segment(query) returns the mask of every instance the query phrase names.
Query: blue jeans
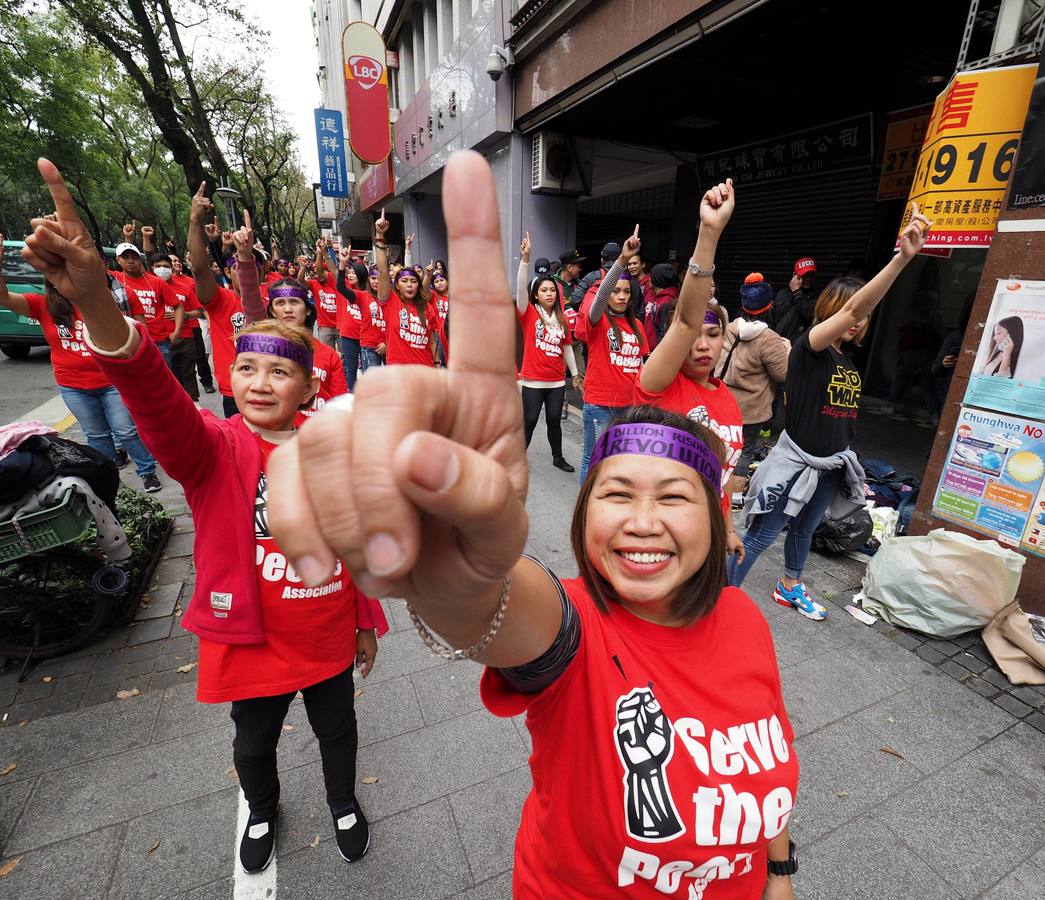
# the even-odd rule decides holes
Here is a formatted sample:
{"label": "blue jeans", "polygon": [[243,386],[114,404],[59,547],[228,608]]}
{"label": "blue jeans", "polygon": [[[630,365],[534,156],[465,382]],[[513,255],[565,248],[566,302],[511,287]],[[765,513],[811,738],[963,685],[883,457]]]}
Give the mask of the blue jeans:
{"label": "blue jeans", "polygon": [[169,339],[156,342],[156,345],[164,359],[168,367],[173,371],[170,344]]}
{"label": "blue jeans", "polygon": [[608,426],[614,415],[619,412],[620,408],[596,405],[584,402],[583,409],[584,444],[579,477],[581,485],[585,481],[595,443]]}
{"label": "blue jeans", "polygon": [[785,562],[784,573],[786,577],[800,579],[809,553],[813,534],[842,484],[843,469],[834,469],[821,474],[818,485],[807,503],[795,518],[786,515],[784,509],[791,489],[801,472],[791,479],[772,511],[756,517],[742,539],[747,554],[743,563],[738,564],[736,556],[731,556],[729,564],[729,583],[734,586],[740,585],[763,551],[772,545],[785,526],[789,526],[784,547]]}
{"label": "blue jeans", "polygon": [[375,349],[364,347],[360,347],[360,369],[364,372],[369,368],[375,366],[381,366],[385,365],[385,358],[379,354]]}
{"label": "blue jeans", "polygon": [[354,391],[358,371],[360,355],[360,345],[359,340],[340,336],[342,359],[345,377],[350,391]]}
{"label": "blue jeans", "polygon": [[59,386],[58,390],[70,411],[75,416],[83,431],[88,445],[108,458],[115,460],[116,445],[124,449],[134,463],[138,475],[142,477],[155,473],[156,462],[139,437],[133,420],[115,387],[87,390]]}

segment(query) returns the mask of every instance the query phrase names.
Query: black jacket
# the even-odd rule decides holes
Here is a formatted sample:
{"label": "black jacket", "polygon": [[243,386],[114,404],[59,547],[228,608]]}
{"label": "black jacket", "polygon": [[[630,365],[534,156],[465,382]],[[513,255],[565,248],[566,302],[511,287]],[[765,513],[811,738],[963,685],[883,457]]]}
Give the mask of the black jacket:
{"label": "black jacket", "polygon": [[812,326],[817,296],[813,293],[800,288],[798,292],[793,293],[786,287],[778,292],[774,300],[774,330],[780,335],[793,343]]}

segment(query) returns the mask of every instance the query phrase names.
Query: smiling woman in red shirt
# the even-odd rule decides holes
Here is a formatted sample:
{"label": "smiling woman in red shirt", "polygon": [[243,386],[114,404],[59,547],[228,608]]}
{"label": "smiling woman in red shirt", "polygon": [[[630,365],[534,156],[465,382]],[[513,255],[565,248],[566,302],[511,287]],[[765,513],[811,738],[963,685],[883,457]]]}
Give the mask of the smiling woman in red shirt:
{"label": "smiling woman in red shirt", "polygon": [[438,364],[438,340],[439,326],[438,315],[426,292],[422,290],[421,281],[413,268],[403,268],[397,272],[392,284],[393,288],[385,308],[387,349],[386,362],[390,365],[403,364],[420,365],[432,367]]}
{"label": "smiling woman in red shirt", "polygon": [[576,389],[581,387],[570,337],[570,330],[562,305],[559,285],[551,275],[541,275],[528,282],[527,272],[531,251],[530,237],[528,231],[520,245],[520,264],[517,275],[516,306],[524,337],[521,387],[526,443],[528,448],[542,408],[544,409],[549,444],[552,450],[554,466],[570,474],[576,470],[563,458],[561,420],[565,397],[567,369]]}
{"label": "smiling woman in red shirt", "polygon": [[362,326],[362,305],[370,300],[365,294],[368,278],[366,267],[351,260],[351,246],[341,248],[339,254],[336,287],[338,295],[338,313],[337,318],[344,376],[349,389],[353,391],[358,374],[360,353],[360,338]]}
{"label": "smiling woman in red shirt", "polygon": [[625,241],[620,256],[603,277],[593,301],[589,305],[582,303],[576,322],[575,335],[588,346],[588,360],[584,380],[584,446],[580,475],[581,483],[585,479],[591,453],[596,441],[615,414],[631,404],[634,383],[639,371],[644,350],[644,329],[634,313],[631,281],[626,270],[629,259],[641,246],[636,225],[634,234]]}
{"label": "smiling woman in red shirt", "polygon": [[731,179],[705,193],[700,206],[701,222],[696,245],[681,290],[672,323],[643,367],[634,387],[634,402],[666,408],[698,422],[714,431],[728,448],[723,474],[722,514],[726,524],[728,553],[742,560],[745,552],[743,543],[735,532],[731,509],[731,485],[733,469],[743,450],[743,422],[739,406],[726,385],[711,375],[720,355],[728,320],[724,308],[710,301],[715,252],[719,238],[732,213],[735,201]]}
{"label": "smiling woman in red shirt", "polygon": [[[274,853],[279,794],[275,749],[290,702],[300,689],[319,745],[338,850],[348,860],[358,859],[369,849],[369,827],[354,795],[357,730],[353,704],[352,664],[368,675],[377,651],[371,607],[340,564],[322,584],[307,587],[269,532],[267,470],[270,453],[292,436],[294,417],[319,389],[312,371],[313,340],[306,331],[274,320],[250,326],[239,334],[230,378],[239,414],[227,420],[197,409],[163,361],[143,326],[122,317],[106,284],[105,271],[58,170],[45,159],[38,164],[54,198],[57,223],[35,220],[22,255],[76,303],[85,323],[85,341],[99,369],[119,388],[146,442],[171,476],[181,482],[196,525],[194,594],[181,624],[200,636],[197,697],[204,702],[231,702],[236,732],[233,751],[238,778],[251,809],[240,844],[239,862],[248,873],[266,868]],[[193,200],[192,228],[202,228],[202,210],[210,211],[203,183]]]}
{"label": "smiling woman in red shirt", "polygon": [[456,153],[444,168],[442,194],[456,289],[449,372],[411,367],[375,373],[350,410],[331,410],[305,424],[296,446],[278,449],[272,458],[273,529],[290,558],[306,565],[310,583],[320,583],[343,558],[366,590],[404,598],[424,641],[444,658],[473,659],[487,666],[481,685],[482,702],[498,716],[527,715],[533,788],[525,802],[515,848],[513,895],[520,900],[611,900],[670,896],[722,900],[794,900],[790,876],[798,868],[787,830],[798,784],[798,767],[769,627],[754,603],[741,591],[726,586],[725,530],[719,509],[722,447],[714,433],[674,413],[645,406],[628,411],[599,438],[575,508],[571,541],[581,577],[563,581],[523,553],[529,531],[525,437],[514,373],[517,316],[506,290],[493,174],[481,155]]}

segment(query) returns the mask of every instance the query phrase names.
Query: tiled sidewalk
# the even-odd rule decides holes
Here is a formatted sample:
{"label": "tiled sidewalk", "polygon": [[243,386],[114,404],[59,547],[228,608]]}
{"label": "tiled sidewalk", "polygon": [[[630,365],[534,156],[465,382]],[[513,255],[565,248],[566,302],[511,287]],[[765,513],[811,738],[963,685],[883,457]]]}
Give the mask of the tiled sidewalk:
{"label": "tiled sidewalk", "polygon": [[[1045,744],[1040,733],[939,670],[963,648],[940,660],[915,652],[833,607],[826,623],[812,623],[767,600],[782,554],[773,547],[744,586],[764,611],[773,633],[803,774],[792,826],[803,857],[796,887],[801,898],[1026,898],[1038,895],[1045,877]],[[21,860],[0,882],[0,895],[6,898],[233,898],[233,858],[238,792],[231,760],[231,728],[226,707],[196,704],[191,673],[174,671],[195,658],[192,639],[174,625],[175,609],[190,589],[189,520],[178,518],[179,535],[167,553],[144,622],[108,639],[110,648],[38,667],[9,712],[33,711],[0,726],[0,767],[17,764],[0,782],[0,863]],[[292,705],[279,750],[283,809],[277,855],[277,897],[462,898],[492,900],[509,897],[512,842],[528,783],[528,736],[520,720],[497,720],[480,709],[477,666],[444,663],[428,654],[408,624],[399,601],[386,602],[394,632],[382,639],[377,667],[357,700],[360,727],[359,776],[379,779],[357,789],[373,825],[373,849],[362,863],[349,867],[337,856],[324,800],[318,749],[299,700]],[[576,478],[554,470],[539,427],[531,449],[530,548],[563,576],[575,573],[567,536]],[[849,601],[861,574],[846,562],[813,556],[808,577],[811,587],[842,607]],[[567,429],[567,458],[576,463],[580,456],[575,417]],[[141,629],[156,628],[160,640],[137,642]],[[116,701],[115,691],[133,687],[141,694]],[[179,499],[164,492],[175,511]]]}

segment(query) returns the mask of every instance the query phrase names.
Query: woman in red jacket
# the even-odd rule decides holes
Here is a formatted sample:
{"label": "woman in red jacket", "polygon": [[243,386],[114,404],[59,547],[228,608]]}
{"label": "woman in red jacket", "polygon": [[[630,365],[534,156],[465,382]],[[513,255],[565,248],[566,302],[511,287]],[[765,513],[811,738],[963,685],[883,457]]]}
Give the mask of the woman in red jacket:
{"label": "woman in red jacket", "polygon": [[559,285],[551,275],[536,276],[530,283],[527,272],[531,253],[530,237],[528,232],[520,245],[521,260],[517,276],[516,299],[517,312],[524,336],[521,386],[526,442],[528,448],[542,409],[544,409],[549,444],[552,450],[554,466],[568,473],[576,471],[562,456],[562,413],[565,397],[567,370],[576,389],[580,383],[568,325],[560,299]]}
{"label": "woman in red jacket", "polygon": [[481,700],[496,716],[526,714],[533,788],[526,800],[516,843],[512,893],[519,900],[603,900],[701,897],[705,900],[794,900],[790,875],[797,869],[787,830],[798,783],[798,766],[769,627],[750,597],[726,585],[725,533],[718,509],[722,442],[696,422],[648,406],[630,410],[599,439],[573,515],[572,546],[581,577],[564,581],[521,553],[527,541],[527,467],[521,411],[513,374],[517,316],[505,289],[493,175],[478,153],[451,157],[443,173],[443,198],[455,278],[457,312],[448,373],[413,367],[376,373],[350,412],[333,410],[306,424],[298,441],[276,451],[272,470],[273,526],[292,558],[309,557],[319,581],[343,558],[366,588],[406,598],[417,626],[440,654],[484,663]]}
{"label": "woman in red jacket", "polygon": [[743,422],[739,406],[729,389],[712,374],[720,355],[728,321],[724,308],[709,301],[715,253],[720,236],[734,209],[733,183],[729,180],[706,192],[700,207],[700,227],[696,245],[679,297],[672,323],[643,367],[634,389],[634,403],[656,406],[676,412],[711,429],[728,448],[723,474],[722,514],[726,525],[728,552],[744,559],[744,546],[734,529],[731,510],[731,474],[743,449]]}
{"label": "woman in red jacket", "polygon": [[[248,873],[263,870],[273,858],[279,795],[275,749],[290,702],[300,689],[319,746],[338,848],[345,860],[359,859],[370,847],[369,827],[354,794],[357,731],[353,702],[352,663],[368,675],[377,652],[371,609],[341,564],[319,585],[311,585],[307,564],[295,571],[268,528],[267,462],[272,451],[292,436],[295,416],[316,394],[319,381],[312,375],[313,338],[301,329],[274,320],[251,325],[238,335],[230,383],[240,414],[223,420],[197,408],[181,388],[142,326],[122,317],[107,286],[104,268],[56,167],[44,159],[38,164],[55,202],[57,222],[34,221],[22,255],[78,306],[86,328],[85,340],[99,367],[121,391],[145,441],[168,473],[182,484],[196,525],[196,588],[181,624],[200,635],[197,697],[204,702],[231,702],[236,732],[232,750],[240,783],[251,809],[240,844],[239,861]],[[201,190],[193,199],[194,206],[211,206]]]}
{"label": "woman in red jacket", "polygon": [[592,451],[596,441],[616,413],[631,404],[634,383],[639,371],[644,350],[644,329],[635,314],[632,293],[632,282],[627,271],[628,260],[641,246],[636,225],[635,232],[624,244],[619,258],[604,275],[593,301],[587,308],[582,304],[576,323],[576,336],[588,346],[588,361],[584,381],[584,446],[580,475],[581,484],[585,479]]}

